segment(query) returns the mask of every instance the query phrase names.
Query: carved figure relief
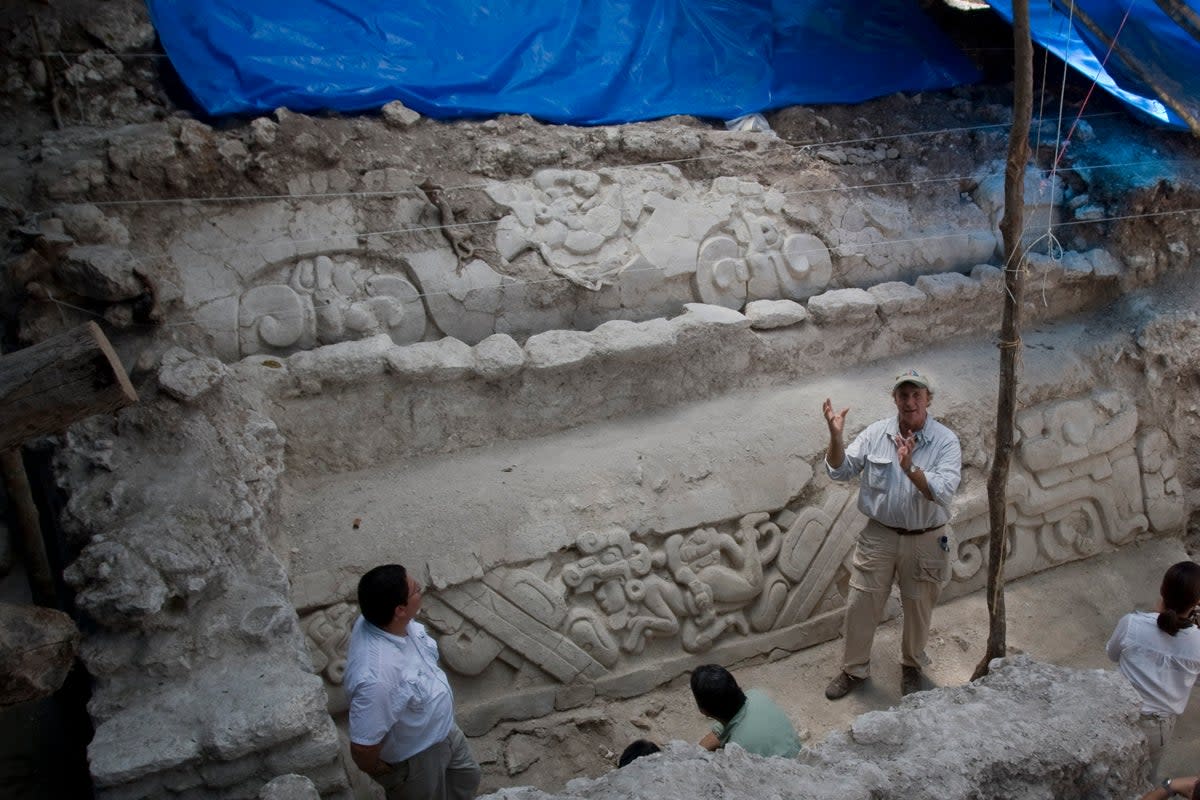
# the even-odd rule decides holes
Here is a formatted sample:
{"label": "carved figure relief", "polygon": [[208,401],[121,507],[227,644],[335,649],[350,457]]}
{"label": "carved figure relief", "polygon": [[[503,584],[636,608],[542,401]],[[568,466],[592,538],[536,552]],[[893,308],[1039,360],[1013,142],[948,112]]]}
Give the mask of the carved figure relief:
{"label": "carved figure relief", "polygon": [[231,360],[256,353],[284,353],[386,333],[398,344],[409,344],[423,339],[426,325],[426,312],[417,288],[402,275],[373,273],[350,260],[335,261],[327,255],[301,261],[290,268],[282,281],[252,287],[229,305],[235,318],[229,322],[237,331],[236,340],[230,340],[222,329],[219,312],[202,315],[203,324],[210,329],[220,357]]}
{"label": "carved figure relief", "polygon": [[696,271],[696,290],[701,301],[738,310],[748,301],[760,299],[803,299],[824,290],[832,273],[832,261],[826,245],[814,235],[802,233],[783,234],[773,219],[747,212],[733,222],[736,236],[718,235],[705,240],[700,247]]}
{"label": "carved figure relief", "polygon": [[781,195],[770,201],[763,186],[749,182],[719,179],[707,193],[697,194],[677,169],[666,165],[654,170],[589,172],[573,170],[544,170],[535,174],[531,186],[498,183],[487,189],[491,199],[513,210],[497,224],[497,251],[510,262],[526,251],[536,252],[549,269],[595,291],[612,282],[620,271],[637,263],[639,269],[657,271],[663,279],[684,273],[696,275],[691,297],[677,297],[678,301],[696,300],[740,309],[749,299],[802,299],[823,290],[832,275],[832,260],[823,241],[807,233],[788,233],[780,217]]}

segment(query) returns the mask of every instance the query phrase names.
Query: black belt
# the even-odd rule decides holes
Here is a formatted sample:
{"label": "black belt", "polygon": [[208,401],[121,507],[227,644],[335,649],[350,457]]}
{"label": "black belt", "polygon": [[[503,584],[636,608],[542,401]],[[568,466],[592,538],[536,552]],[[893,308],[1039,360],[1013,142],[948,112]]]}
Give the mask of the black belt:
{"label": "black belt", "polygon": [[891,526],[880,523],[878,524],[893,531],[902,536],[919,535],[940,529],[945,526],[945,523],[940,525],[919,529],[908,529]]}

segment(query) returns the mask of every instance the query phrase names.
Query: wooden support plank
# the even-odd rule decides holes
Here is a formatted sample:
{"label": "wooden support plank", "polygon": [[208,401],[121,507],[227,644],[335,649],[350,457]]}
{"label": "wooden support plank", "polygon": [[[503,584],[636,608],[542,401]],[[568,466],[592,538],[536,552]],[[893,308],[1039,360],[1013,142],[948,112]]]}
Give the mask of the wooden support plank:
{"label": "wooden support plank", "polygon": [[32,346],[0,357],[0,451],[17,447],[30,438],[60,432],[73,423],[95,414],[111,412],[136,402],[137,395],[121,363],[102,330],[92,321]]}

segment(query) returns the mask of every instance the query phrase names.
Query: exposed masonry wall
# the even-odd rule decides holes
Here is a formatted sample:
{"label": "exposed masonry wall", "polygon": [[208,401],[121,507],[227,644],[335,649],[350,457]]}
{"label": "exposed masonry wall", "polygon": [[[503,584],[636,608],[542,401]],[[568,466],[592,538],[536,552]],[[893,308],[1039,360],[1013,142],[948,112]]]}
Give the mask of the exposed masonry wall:
{"label": "exposed masonry wall", "polygon": [[[441,637],[443,657],[456,676],[461,725],[481,734],[501,719],[529,717],[586,704],[594,698],[637,695],[707,660],[731,662],[780,649],[795,650],[838,636],[848,574],[845,564],[865,520],[855,508],[855,492],[829,482],[821,466],[827,436],[817,411],[824,396],[843,398],[855,408],[850,433],[888,412],[887,380],[913,358],[910,354],[788,385],[745,392],[659,414],[624,416],[621,420],[439,458],[411,459],[342,474],[294,477],[284,493],[281,524],[288,533],[292,595],[336,710],[345,707],[338,689],[357,575],[398,552],[439,590],[426,599],[426,617]],[[1014,531],[1006,575],[1016,577],[1120,546],[1142,536],[1180,530],[1189,505],[1179,475],[1176,446],[1152,407],[1140,408],[1125,368],[1113,369],[1114,355],[1136,351],[1125,332],[1078,322],[1027,336],[1018,447],[1010,480],[1010,518]],[[995,386],[994,348],[979,341],[922,350],[921,366],[946,379],[933,410],[960,434],[964,449],[964,482],[955,503],[953,567],[947,598],[983,587],[987,531],[986,484]],[[390,435],[385,417],[370,430],[374,439]],[[331,448],[355,447],[331,432]]]}
{"label": "exposed masonry wall", "polygon": [[[798,151],[778,140],[664,125],[578,131],[507,121],[432,133],[425,152],[374,120],[315,120],[282,111],[233,132],[186,120],[48,135],[21,184],[47,208],[18,229],[27,246],[8,263],[8,279],[27,293],[19,328],[28,342],[100,314],[140,382],[141,405],[72,429],[59,461],[76,559],[67,574],[90,621],[83,657],[94,678],[92,772],[103,797],[252,797],[273,776],[302,773],[328,798],[350,794],[334,721],[344,708],[340,684],[355,581],[373,564],[402,559],[430,584],[427,618],[440,637],[468,731],[649,690],[698,663],[802,648],[837,635],[853,538],[863,523],[849,490],[830,485],[820,468],[825,435],[817,411],[824,396],[853,407],[852,429],[888,412],[886,377],[916,362],[942,380],[934,411],[962,435],[967,471],[956,514],[950,597],[982,586],[985,472],[990,455],[996,331],[1004,292],[996,259],[1002,178],[992,162],[931,193],[840,191],[846,181],[909,180],[910,147]],[[1187,390],[1197,373],[1194,314],[1161,312],[1163,278],[1191,267],[1195,230],[1163,227],[1158,239],[1106,241],[1104,229],[1081,228],[1061,258],[1030,256],[1020,438],[1011,487],[1015,540],[1007,574],[1025,574],[1181,528],[1195,502],[1190,454],[1199,431]],[[1031,244],[1043,220],[1082,223],[1113,212],[1102,172],[1073,174],[1069,187],[1031,168],[1025,178]],[[411,166],[468,163],[450,220]],[[155,187],[167,196],[205,191],[276,195],[239,202],[102,206]],[[715,156],[733,173],[752,161],[764,170],[755,180],[643,162]],[[339,163],[349,146],[382,154],[359,166]],[[846,164],[882,173],[839,174]]]}
{"label": "exposed masonry wall", "polygon": [[[609,323],[592,332],[547,332],[523,344],[499,335],[472,347],[451,339],[400,346],[384,335],[278,358],[259,355],[229,365],[176,348],[162,355],[158,392],[109,423],[98,421],[74,429],[61,471],[72,496],[68,519],[86,546],[67,575],[80,591],[80,605],[102,625],[85,644],[85,658],[97,681],[92,711],[99,728],[90,752],[93,773],[105,797],[248,797],[275,774],[302,773],[327,797],[349,792],[329,711],[343,709],[339,682],[354,583],[365,567],[401,556],[432,582],[428,613],[455,681],[464,727],[479,733],[503,718],[524,718],[649,689],[704,660],[733,661],[777,648],[797,649],[838,635],[847,554],[860,524],[851,493],[829,486],[819,473],[823,439],[815,411],[824,395],[847,397],[859,425],[887,412],[886,377],[913,361],[912,344],[942,337],[956,344],[923,350],[918,359],[944,381],[934,410],[962,434],[968,470],[957,509],[954,577],[947,598],[982,586],[986,467],[995,351],[985,338],[997,320],[998,269],[979,266],[970,277],[950,274],[815,295],[806,305],[784,300],[739,311],[697,303],[673,319]],[[1035,259],[1030,313],[1046,325],[1027,336],[1020,447],[1013,477],[1015,536],[1010,577],[1122,545],[1142,535],[1178,530],[1189,511],[1176,460],[1187,439],[1160,426],[1179,378],[1191,373],[1174,348],[1169,317],[1123,326],[1103,317],[1054,322],[1055,312],[1099,306],[1131,279],[1109,255],[1096,251],[1055,262]],[[1162,394],[1148,403],[1140,387],[1151,364]]]}

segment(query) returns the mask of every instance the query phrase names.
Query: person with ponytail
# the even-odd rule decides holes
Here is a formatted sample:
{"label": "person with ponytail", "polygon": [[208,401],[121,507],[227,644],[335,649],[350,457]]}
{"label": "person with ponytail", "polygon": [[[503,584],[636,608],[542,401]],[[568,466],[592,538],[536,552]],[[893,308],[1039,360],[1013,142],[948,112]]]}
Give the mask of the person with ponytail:
{"label": "person with ponytail", "polygon": [[1156,612],[1134,612],[1121,619],[1106,646],[1106,652],[1110,659],[1118,663],[1120,672],[1129,680],[1142,698],[1140,724],[1149,744],[1151,779],[1156,781],[1163,750],[1171,736],[1177,716],[1185,709],[1192,688],[1200,674],[1200,631],[1190,617],[1200,602],[1200,564],[1190,561],[1182,561],[1171,566],[1163,576]]}

